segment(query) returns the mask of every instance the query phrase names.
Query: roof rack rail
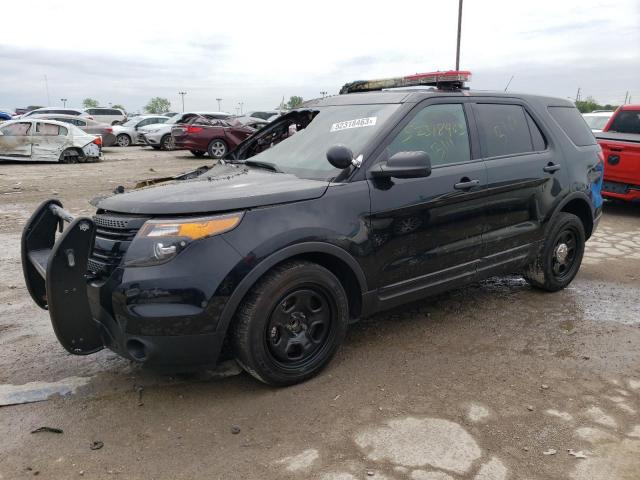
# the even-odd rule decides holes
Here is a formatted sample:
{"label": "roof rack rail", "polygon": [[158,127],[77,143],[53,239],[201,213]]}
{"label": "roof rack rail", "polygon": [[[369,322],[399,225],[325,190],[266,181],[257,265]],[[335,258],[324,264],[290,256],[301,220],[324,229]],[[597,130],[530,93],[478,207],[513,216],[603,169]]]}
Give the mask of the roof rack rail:
{"label": "roof rack rail", "polygon": [[455,90],[464,89],[464,83],[468,81],[471,75],[471,71],[465,71],[449,70],[415,74],[403,77],[399,77],[371,80],[360,80],[347,83],[342,87],[339,93],[344,94],[359,92],[375,91],[384,89],[421,86],[430,86],[445,90]]}

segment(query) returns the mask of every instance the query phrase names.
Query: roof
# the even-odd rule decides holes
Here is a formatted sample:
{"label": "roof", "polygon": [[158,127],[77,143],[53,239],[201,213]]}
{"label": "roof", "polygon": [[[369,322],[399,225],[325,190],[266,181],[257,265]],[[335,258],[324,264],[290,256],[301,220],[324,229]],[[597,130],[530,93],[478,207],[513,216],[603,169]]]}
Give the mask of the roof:
{"label": "roof", "polygon": [[574,107],[573,103],[565,99],[529,94],[524,94],[513,92],[472,90],[440,90],[433,88],[417,87],[419,88],[400,88],[366,92],[351,93],[326,97],[307,101],[301,107],[306,108],[345,105],[385,104],[404,103],[416,103],[426,98],[433,97],[494,97],[524,99],[543,103],[547,105]]}

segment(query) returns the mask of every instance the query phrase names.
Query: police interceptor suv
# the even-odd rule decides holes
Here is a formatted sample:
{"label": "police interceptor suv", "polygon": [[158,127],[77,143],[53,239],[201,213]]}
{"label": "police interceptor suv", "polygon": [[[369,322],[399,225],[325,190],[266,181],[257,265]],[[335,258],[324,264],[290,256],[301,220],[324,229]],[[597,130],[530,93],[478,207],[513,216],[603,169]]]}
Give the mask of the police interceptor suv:
{"label": "police interceptor suv", "polygon": [[57,199],[47,200],[34,212],[22,236],[22,261],[27,287],[34,301],[49,312],[58,341],[72,354],[87,355],[107,347],[129,359],[149,365],[188,368],[215,364],[221,356],[232,355],[247,372],[265,383],[282,386],[302,381],[318,373],[337,352],[350,321],[495,275],[520,271],[533,287],[552,292],[566,287],[579,271],[586,240],[593,234],[601,214],[602,154],[590,130],[572,103],[561,99],[506,93],[473,92],[462,86],[470,73],[451,71],[345,84],[340,95],[314,100],[286,114],[249,137],[222,161],[166,182],[97,200],[94,217],[73,217]]}

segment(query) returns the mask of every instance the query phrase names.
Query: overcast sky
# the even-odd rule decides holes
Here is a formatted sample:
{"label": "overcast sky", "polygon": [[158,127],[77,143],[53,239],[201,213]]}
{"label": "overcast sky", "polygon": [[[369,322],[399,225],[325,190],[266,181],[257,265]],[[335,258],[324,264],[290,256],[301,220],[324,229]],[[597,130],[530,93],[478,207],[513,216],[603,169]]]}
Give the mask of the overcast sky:
{"label": "overcast sky", "polygon": [[[152,96],[168,97],[174,109],[181,110],[179,91],[186,91],[186,110],[217,109],[216,97],[223,97],[222,108],[233,113],[241,101],[245,110],[271,108],[293,95],[314,98],[323,90],[333,94],[347,81],[449,69],[455,67],[457,0],[423,0],[412,2],[284,1],[246,0],[229,2],[158,0],[151,2],[72,0],[60,2],[31,1],[3,3],[0,40],[0,108],[47,104],[46,74],[51,105],[61,105],[60,98],[68,98],[67,106],[80,106],[84,97],[96,98],[103,105],[124,104],[129,111],[139,111]],[[472,89],[503,89],[513,74],[510,90],[573,98],[580,86],[583,98],[591,95],[602,103],[622,103],[628,90],[635,103],[640,103],[640,0],[464,0],[461,67],[473,71]]]}

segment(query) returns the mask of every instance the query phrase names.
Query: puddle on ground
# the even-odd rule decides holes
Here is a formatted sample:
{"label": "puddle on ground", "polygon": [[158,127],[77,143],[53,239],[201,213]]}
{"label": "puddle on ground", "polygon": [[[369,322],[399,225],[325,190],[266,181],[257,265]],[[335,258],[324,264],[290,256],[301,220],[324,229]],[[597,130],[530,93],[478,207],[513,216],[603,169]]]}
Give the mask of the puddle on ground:
{"label": "puddle on ground", "polygon": [[71,377],[55,382],[32,382],[21,385],[14,385],[8,384],[0,385],[0,406],[4,406],[35,402],[44,401],[54,395],[66,395],[73,394],[78,388],[88,384],[92,377]]}

